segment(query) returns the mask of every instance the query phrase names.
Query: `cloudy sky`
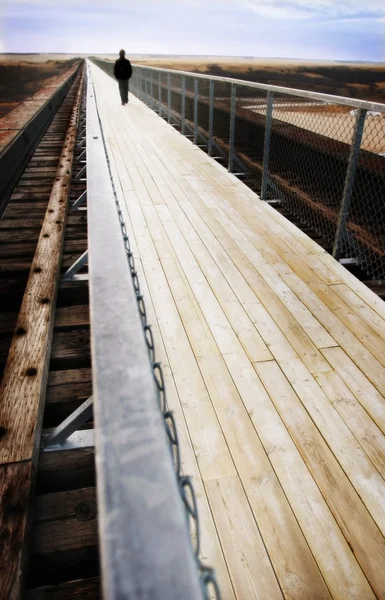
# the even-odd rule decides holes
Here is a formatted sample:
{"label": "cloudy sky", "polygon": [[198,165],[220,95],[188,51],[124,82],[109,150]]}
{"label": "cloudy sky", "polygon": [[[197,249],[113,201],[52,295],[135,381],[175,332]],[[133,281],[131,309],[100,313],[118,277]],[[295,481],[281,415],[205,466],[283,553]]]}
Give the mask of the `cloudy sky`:
{"label": "cloudy sky", "polygon": [[155,0],[67,0],[63,2],[52,0],[0,0],[0,52],[58,52],[81,53],[114,53],[123,45],[129,54],[144,53],[215,55],[375,61],[385,61],[385,0]]}

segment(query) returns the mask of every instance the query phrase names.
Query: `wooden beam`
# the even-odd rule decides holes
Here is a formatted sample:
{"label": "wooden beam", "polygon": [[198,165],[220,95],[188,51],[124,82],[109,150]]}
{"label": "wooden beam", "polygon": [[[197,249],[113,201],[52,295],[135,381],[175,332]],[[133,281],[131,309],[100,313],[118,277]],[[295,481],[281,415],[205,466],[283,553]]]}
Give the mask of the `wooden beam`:
{"label": "wooden beam", "polygon": [[99,577],[93,577],[93,578],[77,580],[55,586],[51,585],[29,590],[27,596],[27,600],[101,600],[100,585],[100,581]]}
{"label": "wooden beam", "polygon": [[76,490],[49,494],[36,497],[34,509],[34,520],[30,559],[30,568],[29,579],[35,586],[48,584],[56,584],[80,577],[84,574],[91,576],[97,576],[99,571],[98,556],[98,531],[96,497],[96,488],[84,488]]}
{"label": "wooden beam", "polygon": [[55,313],[55,309],[68,204],[68,195],[77,125],[82,86],[80,85],[65,140],[55,182],[53,186],[31,268],[6,365],[0,393],[2,400],[0,407],[0,465],[2,473],[0,480],[0,501],[7,508],[9,501],[9,489],[14,489],[12,500],[3,517],[3,521],[13,511],[12,525],[9,529],[8,547],[13,549],[12,565],[16,565],[11,570],[6,546],[0,547],[0,597],[9,599],[20,598],[23,584],[23,564],[25,556],[29,505],[28,501],[33,493],[36,467],[38,461],[41,430]]}
{"label": "wooden beam", "polygon": [[82,486],[95,486],[95,461],[94,450],[89,448],[76,450],[76,463],[73,459],[73,451],[46,452],[41,455],[39,465],[39,470],[37,474],[37,492],[41,494],[47,494],[54,491],[67,491],[76,489]]}
{"label": "wooden beam", "polygon": [[27,529],[29,520],[31,495],[33,474],[31,461],[14,464],[0,464],[0,598],[10,600],[20,600],[20,574],[24,569],[27,554],[23,552],[23,545],[28,533]]}

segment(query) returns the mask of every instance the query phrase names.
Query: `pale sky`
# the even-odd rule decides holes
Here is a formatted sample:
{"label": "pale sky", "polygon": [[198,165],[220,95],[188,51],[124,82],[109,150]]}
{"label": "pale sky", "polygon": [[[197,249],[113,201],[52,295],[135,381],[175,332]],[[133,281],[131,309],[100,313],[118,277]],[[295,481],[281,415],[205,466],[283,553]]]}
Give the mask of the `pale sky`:
{"label": "pale sky", "polygon": [[124,46],[128,54],[148,53],[297,58],[332,60],[385,61],[385,0],[249,0],[91,0],[69,0],[62,2],[51,0],[0,0],[0,52],[22,52],[115,53]]}

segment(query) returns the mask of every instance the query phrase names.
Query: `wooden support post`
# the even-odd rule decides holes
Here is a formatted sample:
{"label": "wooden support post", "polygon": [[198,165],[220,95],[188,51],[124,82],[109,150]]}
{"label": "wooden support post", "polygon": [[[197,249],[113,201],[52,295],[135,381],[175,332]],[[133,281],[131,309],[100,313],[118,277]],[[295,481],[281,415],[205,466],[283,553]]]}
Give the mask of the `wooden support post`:
{"label": "wooden support post", "polygon": [[55,313],[56,300],[59,282],[62,250],[68,207],[69,188],[80,106],[81,95],[83,86],[81,81],[66,137],[54,185],[51,194],[30,272],[5,369],[0,395],[0,527],[2,542],[0,546],[0,597],[9,600],[19,599],[22,593],[31,500],[33,494],[40,447],[40,441]]}

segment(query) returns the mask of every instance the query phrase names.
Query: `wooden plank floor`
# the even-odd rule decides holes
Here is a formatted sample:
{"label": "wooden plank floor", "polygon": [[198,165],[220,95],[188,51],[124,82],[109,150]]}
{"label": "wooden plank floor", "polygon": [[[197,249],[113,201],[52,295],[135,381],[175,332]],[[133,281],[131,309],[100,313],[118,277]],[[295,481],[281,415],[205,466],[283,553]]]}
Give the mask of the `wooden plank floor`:
{"label": "wooden plank floor", "polygon": [[169,403],[175,414],[182,443],[183,469],[193,477],[198,494],[202,531],[202,552],[205,562],[215,567],[224,599],[354,599],[385,598],[385,310],[384,303],[298,229],[130,94],[130,105],[121,107],[116,83],[95,66],[91,68],[117,192],[122,202],[156,343],[158,357],[165,366]]}

